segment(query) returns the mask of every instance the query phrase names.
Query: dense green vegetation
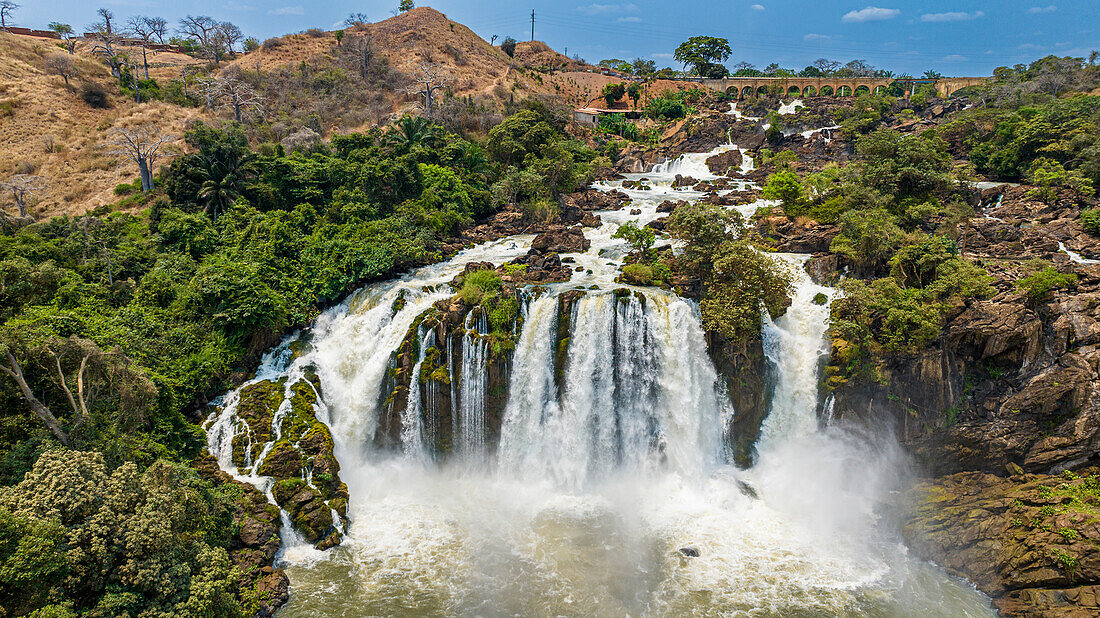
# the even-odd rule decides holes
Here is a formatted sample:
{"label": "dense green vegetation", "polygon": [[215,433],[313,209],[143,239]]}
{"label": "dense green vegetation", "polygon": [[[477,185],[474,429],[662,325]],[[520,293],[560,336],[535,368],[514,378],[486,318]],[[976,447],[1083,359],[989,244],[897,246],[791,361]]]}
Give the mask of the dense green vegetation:
{"label": "dense green vegetation", "polygon": [[703,201],[679,206],[669,218],[667,229],[671,237],[685,243],[683,254],[671,261],[676,271],[698,279],[704,285],[699,304],[704,328],[718,332],[730,341],[742,341],[759,336],[765,310],[773,319],[783,314],[790,302],[791,274],[741,237],[744,230],[744,222],[739,213]]}
{"label": "dense green vegetation", "polygon": [[[111,212],[55,219],[4,231],[0,238],[0,362],[0,483],[16,485],[0,501],[0,576],[31,588],[0,603],[19,614],[51,603],[50,615],[137,615],[149,607],[149,615],[233,615],[226,604],[241,603],[223,551],[227,526],[219,520],[227,499],[178,465],[198,455],[206,440],[194,420],[203,403],[241,378],[267,347],[361,284],[440,258],[460,229],[506,205],[530,211],[588,183],[601,161],[593,150],[566,137],[557,118],[537,104],[510,117],[490,131],[483,145],[459,137],[422,118],[405,118],[389,129],[333,137],[330,143],[288,153],[275,144],[252,149],[240,125],[197,125],[185,136],[190,152],[175,159],[161,174],[158,193],[125,198],[150,205],[142,214]],[[78,544],[97,543],[82,530],[107,516],[122,529],[153,525],[126,518],[148,518],[145,503],[165,514],[157,523],[172,542],[148,557],[137,549],[82,556]],[[52,474],[54,491],[80,495],[89,481],[106,494],[88,494],[95,504],[81,519],[58,521],[55,511],[27,506],[46,493],[32,483],[34,462],[75,471]],[[109,568],[110,560],[137,561],[161,561],[146,574],[142,566]],[[102,583],[82,582],[96,560],[103,560]],[[203,517],[176,516],[162,502],[200,510]],[[52,449],[62,446],[88,452],[89,464]],[[211,590],[202,601],[197,595],[200,581]],[[116,535],[106,543],[129,543]]]}

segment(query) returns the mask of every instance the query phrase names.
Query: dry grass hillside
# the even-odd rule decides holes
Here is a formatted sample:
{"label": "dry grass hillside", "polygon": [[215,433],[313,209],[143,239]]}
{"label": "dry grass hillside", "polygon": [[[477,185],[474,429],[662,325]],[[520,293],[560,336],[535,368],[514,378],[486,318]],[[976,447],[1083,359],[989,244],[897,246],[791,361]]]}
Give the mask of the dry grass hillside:
{"label": "dry grass hillside", "polygon": [[[339,44],[334,32],[315,30],[270,39],[258,50],[216,67],[182,54],[163,52],[150,56],[150,73],[162,88],[188,71],[213,74],[237,68],[265,97],[264,114],[249,124],[252,137],[258,142],[280,140],[308,125],[326,136],[390,123],[403,113],[416,111],[419,99],[408,90],[423,65],[437,65],[447,78],[446,94],[439,97],[438,117],[463,131],[484,131],[500,120],[507,106],[529,96],[552,96],[569,106],[601,105],[600,93],[605,85],[621,80],[600,74],[583,62],[572,60],[539,41],[517,43],[514,58],[434,9],[422,6],[380,22],[348,29]],[[164,133],[182,135],[188,122],[196,118],[231,117],[225,106],[214,112],[155,101],[138,105],[121,95],[105,64],[84,47],[76,54],[79,74],[66,89],[61,77],[47,73],[46,59],[62,52],[56,41],[0,33],[0,181],[20,172],[49,178],[48,187],[35,197],[30,213],[39,216],[81,212],[119,200],[112,191],[117,184],[137,178],[134,166],[109,155],[104,147],[112,127],[151,123]],[[81,82],[97,81],[109,91],[109,108],[97,110],[84,102],[78,92]],[[370,70],[364,72],[359,47],[368,36],[373,52]],[[646,87],[647,95],[685,85],[659,81]],[[11,212],[15,201],[7,194],[0,196],[0,206]],[[136,58],[139,50],[125,50]]]}
{"label": "dry grass hillside", "polygon": [[[83,52],[76,57],[78,77],[70,78],[72,86],[67,89],[61,76],[47,74],[45,67],[46,59],[56,53],[64,53],[50,40],[0,33],[0,180],[5,180],[13,174],[28,173],[47,178],[46,188],[31,200],[30,214],[37,216],[80,213],[100,205],[118,201],[112,190],[118,183],[131,181],[137,177],[136,167],[108,154],[103,144],[110,139],[110,127],[153,123],[165,133],[181,135],[186,121],[198,115],[200,111],[157,102],[135,105],[130,99],[118,96],[107,66]],[[109,107],[104,109],[91,108],[79,95],[80,82],[91,79],[108,87]],[[157,58],[161,65],[151,70],[152,75],[180,70],[168,56],[176,56],[175,62],[186,63],[192,59],[178,54],[162,54]],[[14,213],[14,201],[8,192],[0,195],[0,205],[7,213]]]}

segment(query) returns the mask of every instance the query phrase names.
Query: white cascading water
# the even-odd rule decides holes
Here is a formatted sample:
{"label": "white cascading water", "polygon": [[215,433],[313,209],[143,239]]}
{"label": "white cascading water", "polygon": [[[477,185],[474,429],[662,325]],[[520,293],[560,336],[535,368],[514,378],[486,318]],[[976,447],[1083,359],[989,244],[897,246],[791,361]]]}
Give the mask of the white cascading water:
{"label": "white cascading water", "polygon": [[[515,237],[484,244],[391,282],[369,286],[326,313],[292,347],[289,341],[266,357],[256,379],[298,376],[312,368],[322,384],[317,416],[331,427],[343,479],[349,485],[349,527],[343,544],[324,553],[313,549],[284,528],[282,562],[291,578],[291,599],[279,616],[442,615],[564,615],[589,616],[765,615],[989,616],[989,600],[925,562],[915,561],[878,521],[877,508],[898,489],[905,465],[895,442],[832,427],[819,428],[817,382],[829,308],[816,295],[831,299],[834,291],[811,283],[802,269],[805,256],[777,255],[796,275],[792,304],[785,315],[762,328],[777,384],[752,468],[738,471],[724,460],[723,437],[734,411],[719,386],[695,305],[668,292],[645,288],[616,294],[616,276],[627,246],[610,236],[626,220],[644,224],[658,217],[657,206],[666,199],[701,199],[703,193],[669,187],[677,172],[705,180],[705,158],[734,147],[728,144],[708,153],[687,155],[644,174],[627,175],[650,188],[621,189],[621,181],[596,185],[624,190],[642,213],[601,212],[602,226],[585,231],[592,248],[570,256],[579,269],[570,282],[529,290],[520,311],[525,319],[513,354],[499,445],[493,452],[485,442],[487,329],[482,316],[468,320],[456,351],[461,366],[450,374],[457,460],[446,464],[377,448],[372,441],[385,408],[380,394],[391,357],[421,313],[451,293],[447,284],[469,261],[505,262],[526,253],[531,237]],[[264,479],[232,467],[232,436],[243,428],[234,415],[236,391],[225,396],[208,423],[208,445],[224,469],[263,486]],[[558,367],[559,297],[573,288],[585,290],[570,312],[569,342]],[[734,207],[748,216],[765,202]],[[429,333],[421,333],[421,351],[432,343]]]}
{"label": "white cascading water", "polygon": [[457,418],[460,436],[459,446],[463,454],[469,457],[475,457],[484,451],[486,426],[485,411],[487,380],[485,368],[488,356],[489,339],[485,336],[488,330],[484,314],[471,312],[467,317],[464,325],[466,332],[462,339],[461,371],[458,382],[462,389],[452,389],[452,393],[458,393],[459,401],[459,411]]}
{"label": "white cascading water", "polygon": [[784,315],[774,321],[765,313],[762,333],[765,355],[776,369],[776,384],[772,406],[773,411],[764,421],[757,444],[758,451],[766,451],[777,443],[815,433],[818,429],[817,407],[819,386],[819,362],[828,352],[825,335],[828,327],[829,305],[833,295],[833,289],[815,284],[805,271],[804,265],[810,256],[798,254],[770,254],[793,275],[792,304]]}

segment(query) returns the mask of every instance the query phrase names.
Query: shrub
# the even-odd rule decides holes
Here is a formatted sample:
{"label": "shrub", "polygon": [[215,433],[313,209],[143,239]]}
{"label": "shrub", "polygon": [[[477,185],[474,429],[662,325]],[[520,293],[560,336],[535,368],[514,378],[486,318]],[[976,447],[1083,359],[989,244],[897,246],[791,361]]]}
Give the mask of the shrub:
{"label": "shrub", "polygon": [[305,31],[306,35],[312,38],[319,38],[325,36],[325,31],[319,28],[310,28]]}
{"label": "shrub", "polygon": [[1016,286],[1025,291],[1029,302],[1034,303],[1040,302],[1048,298],[1051,292],[1056,289],[1063,289],[1075,286],[1077,282],[1077,274],[1062,273],[1051,267],[1047,267],[1017,282]]}
{"label": "shrub", "polygon": [[121,183],[115,186],[114,191],[114,195],[121,197],[127,196],[141,190],[141,183],[140,178],[135,181],[130,183]]}
{"label": "shrub", "polygon": [[480,270],[465,274],[459,295],[466,304],[473,305],[480,304],[485,297],[496,293],[501,289],[502,281],[499,274],[492,270]]}
{"label": "shrub", "polygon": [[782,266],[742,241],[725,241],[713,254],[713,271],[705,282],[706,290],[700,304],[702,322],[707,329],[717,331],[730,341],[743,341],[759,335],[765,310],[774,319],[783,314],[790,301],[792,275]]}
{"label": "shrub", "polygon": [[262,49],[266,51],[272,50],[281,47],[285,45],[285,41],[281,38],[269,38],[264,41],[262,45]]}
{"label": "shrub", "polygon": [[651,228],[645,227],[639,227],[634,221],[629,221],[618,227],[612,238],[625,240],[634,250],[644,254],[653,244],[655,240],[655,233]]}
{"label": "shrub", "polygon": [[602,96],[609,107],[624,96],[626,90],[625,86],[621,83],[609,83],[602,89]]}
{"label": "shrub", "polygon": [[1100,208],[1086,210],[1081,212],[1080,216],[1081,222],[1086,231],[1093,235],[1100,236]]}
{"label": "shrub", "polygon": [[81,90],[80,94],[83,101],[91,107],[98,109],[107,108],[109,105],[108,92],[101,84],[93,81],[86,81],[81,86]]}
{"label": "shrub", "polygon": [[652,284],[654,276],[652,268],[645,264],[636,263],[622,267],[622,281],[625,283],[642,286]]}
{"label": "shrub", "polygon": [[256,38],[252,37],[247,37],[243,43],[243,47],[246,53],[250,53],[258,50],[261,46],[260,42]]}
{"label": "shrub", "polygon": [[651,98],[647,103],[645,107],[645,113],[649,118],[664,120],[674,120],[682,118],[687,115],[687,111],[681,97],[676,93],[669,93],[667,92],[658,97]]}

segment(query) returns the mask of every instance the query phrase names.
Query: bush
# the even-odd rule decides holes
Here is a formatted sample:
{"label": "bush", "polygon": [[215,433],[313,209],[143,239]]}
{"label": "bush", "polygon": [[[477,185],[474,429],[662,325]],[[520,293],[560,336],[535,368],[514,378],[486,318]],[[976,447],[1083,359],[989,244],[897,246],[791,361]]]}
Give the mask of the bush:
{"label": "bush", "polygon": [[502,284],[501,276],[493,270],[480,270],[464,274],[463,285],[458,294],[467,305],[479,305],[487,295],[492,295],[500,291]]}
{"label": "bush", "polygon": [[1047,299],[1052,291],[1056,289],[1063,289],[1075,286],[1077,282],[1077,274],[1062,273],[1051,267],[1047,267],[1017,282],[1016,286],[1025,291],[1029,302],[1037,303]]}
{"label": "bush", "polygon": [[257,39],[253,37],[249,37],[244,40],[243,45],[244,50],[246,53],[250,53],[260,49],[261,45]]}
{"label": "bush", "polygon": [[637,263],[622,267],[622,281],[625,283],[642,286],[650,285],[653,283],[654,275],[653,270],[649,265]]}
{"label": "bush", "polygon": [[666,92],[660,96],[652,98],[648,101],[645,107],[645,114],[650,118],[662,120],[673,120],[684,118],[687,114],[686,107],[681,96],[677,93],[672,93]]}
{"label": "bush", "polygon": [[101,109],[109,107],[108,92],[103,86],[96,82],[92,81],[86,81],[81,86],[81,90],[80,94],[83,101],[89,106],[97,109]]}
{"label": "bush", "polygon": [[1093,235],[1100,236],[1100,208],[1086,210],[1081,212],[1080,217],[1082,225],[1086,231]]}
{"label": "bush", "polygon": [[285,41],[281,38],[269,38],[264,41],[262,45],[262,49],[266,51],[272,50],[281,47],[285,45]]}
{"label": "bush", "polygon": [[130,195],[142,189],[140,178],[130,183],[121,183],[115,186],[113,191],[116,196],[122,197]]}

